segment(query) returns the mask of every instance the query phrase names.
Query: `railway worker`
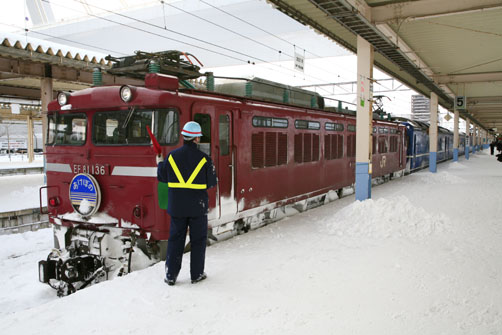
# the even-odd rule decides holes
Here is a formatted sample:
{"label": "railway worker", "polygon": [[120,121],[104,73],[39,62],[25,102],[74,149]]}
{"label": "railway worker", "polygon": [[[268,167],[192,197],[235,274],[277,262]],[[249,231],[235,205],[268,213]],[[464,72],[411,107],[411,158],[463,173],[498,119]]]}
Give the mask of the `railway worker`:
{"label": "railway worker", "polygon": [[168,184],[168,206],[167,211],[171,218],[170,235],[168,241],[166,264],[166,277],[164,281],[171,286],[175,284],[181,267],[184,248],[188,227],[190,238],[191,247],[190,264],[191,284],[199,282],[207,278],[204,270],[208,223],[207,219],[208,207],[208,196],[207,189],[216,186],[217,180],[215,169],[210,157],[198,149],[197,145],[202,135],[201,126],[196,122],[190,121],[185,124],[181,133],[184,139],[184,145],[172,151],[164,161],[161,156],[157,156],[158,170],[158,180]]}

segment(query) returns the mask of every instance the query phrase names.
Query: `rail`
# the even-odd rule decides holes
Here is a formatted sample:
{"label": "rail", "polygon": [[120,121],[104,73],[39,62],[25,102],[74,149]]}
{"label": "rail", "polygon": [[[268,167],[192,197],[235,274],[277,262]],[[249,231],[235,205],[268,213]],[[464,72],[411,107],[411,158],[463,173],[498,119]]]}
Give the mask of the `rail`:
{"label": "rail", "polygon": [[32,174],[39,174],[43,173],[43,167],[24,167],[22,168],[8,168],[0,169],[0,176],[23,175]]}

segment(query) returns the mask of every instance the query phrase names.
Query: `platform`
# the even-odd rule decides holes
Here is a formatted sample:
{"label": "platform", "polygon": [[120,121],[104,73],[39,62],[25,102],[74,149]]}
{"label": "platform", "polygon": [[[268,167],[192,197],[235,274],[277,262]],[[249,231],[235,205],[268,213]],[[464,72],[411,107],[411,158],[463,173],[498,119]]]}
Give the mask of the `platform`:
{"label": "platform", "polygon": [[[168,321],[169,333],[264,334],[321,334],[327,331],[338,334],[491,334],[500,331],[502,310],[502,234],[500,196],[502,185],[502,164],[484,150],[459,161],[439,164],[435,175],[426,170],[396,179],[374,188],[370,200],[355,202],[352,195],[214,245],[208,248],[206,262],[207,280],[195,286],[190,284],[188,253],[176,286],[170,287],[163,283],[164,264],[160,263],[131,275],[88,288],[68,298],[51,297],[48,287],[36,282],[35,259],[47,256],[36,233],[47,240],[52,236],[47,230],[22,235],[18,240],[39,241],[18,247],[12,255],[1,249],[9,246],[9,236],[0,236],[0,260],[7,270],[1,273],[0,303],[10,308],[0,308],[0,321],[6,333],[23,334],[40,333],[64,333],[70,325],[65,321],[68,311],[78,308],[80,318],[94,321],[81,323],[76,334],[86,334],[107,329],[116,334],[139,331],[156,334],[165,331],[164,323]],[[9,279],[14,269],[24,271],[14,280]],[[94,308],[81,308],[91,302]],[[33,266],[26,265],[30,258]]]}

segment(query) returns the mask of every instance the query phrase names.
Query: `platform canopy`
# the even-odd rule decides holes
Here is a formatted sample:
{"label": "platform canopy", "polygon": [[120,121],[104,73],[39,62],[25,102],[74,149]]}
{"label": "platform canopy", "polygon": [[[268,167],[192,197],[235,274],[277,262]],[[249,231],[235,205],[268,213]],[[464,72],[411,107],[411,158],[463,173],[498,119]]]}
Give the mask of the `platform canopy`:
{"label": "platform canopy", "polygon": [[466,97],[466,110],[461,111],[464,117],[470,118],[486,129],[502,128],[502,1],[498,0],[417,0],[413,1],[403,0],[268,0],[278,9],[298,21],[310,26],[350,50],[356,53],[356,36],[361,35],[371,43],[375,49],[375,65],[427,97],[432,91],[438,95],[440,105],[453,111],[456,96]]}

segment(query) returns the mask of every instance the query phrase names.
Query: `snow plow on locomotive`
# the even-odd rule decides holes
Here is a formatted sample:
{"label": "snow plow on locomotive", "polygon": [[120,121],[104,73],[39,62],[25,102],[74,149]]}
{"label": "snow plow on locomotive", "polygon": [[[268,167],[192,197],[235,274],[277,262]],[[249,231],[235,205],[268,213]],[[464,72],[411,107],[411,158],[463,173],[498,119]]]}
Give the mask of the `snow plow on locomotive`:
{"label": "snow plow on locomotive", "polygon": [[[334,198],[333,193],[355,184],[355,116],[324,108],[323,100],[317,94],[262,80],[250,81],[257,93],[268,85],[280,92],[280,100],[269,99],[270,93],[254,96],[248,82],[243,86],[228,85],[200,91],[190,86],[183,78],[155,73],[146,73],[144,87],[122,86],[98,86],[71,93],[61,92],[56,100],[49,104],[46,153],[47,165],[47,185],[42,191],[47,192],[49,218],[54,227],[55,247],[46,260],[39,262],[39,280],[57,289],[59,295],[66,295],[94,283],[146,267],[164,258],[169,234],[169,217],[166,212],[166,185],[157,182],[156,154],[148,131],[150,127],[159,143],[164,157],[172,150],[182,145],[180,137],[181,125],[193,119],[201,125],[203,134],[199,148],[211,157],[217,170],[218,187],[209,190],[209,242],[224,239],[278,219],[286,214],[286,205],[301,211],[319,205]],[[373,120],[373,179],[405,173],[406,161],[405,126],[389,121]],[[245,96],[236,94],[244,87]]]}

